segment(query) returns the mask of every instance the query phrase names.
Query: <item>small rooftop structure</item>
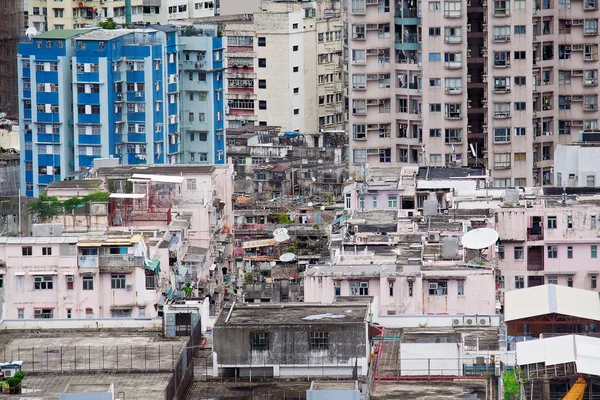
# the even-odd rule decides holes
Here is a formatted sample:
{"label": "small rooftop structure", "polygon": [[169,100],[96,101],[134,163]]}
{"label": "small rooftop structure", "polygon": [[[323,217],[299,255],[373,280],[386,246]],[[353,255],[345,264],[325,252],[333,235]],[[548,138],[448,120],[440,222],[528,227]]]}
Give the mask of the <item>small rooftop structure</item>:
{"label": "small rooftop structure", "polygon": [[[539,370],[542,375],[557,369],[561,371],[568,371],[567,365],[571,363],[575,363],[575,370],[570,370],[577,374],[582,374],[600,376],[600,338],[577,335],[565,335],[537,340],[521,342],[517,343],[516,352],[517,360],[517,364],[521,366],[533,365],[533,368],[525,368],[524,371],[529,375],[535,370]],[[535,378],[534,376],[525,376],[531,378]],[[541,362],[542,366],[538,366]]]}
{"label": "small rooftop structure", "polygon": [[233,306],[233,310],[229,313],[227,308],[221,313],[214,326],[249,325],[312,325],[320,323],[328,324],[334,322],[338,324],[365,322],[368,320],[368,312],[369,306],[367,302],[361,303],[325,305],[298,303],[292,303],[272,305],[266,305],[262,304],[259,306],[245,305],[241,306],[237,305]]}
{"label": "small rooftop structure", "polygon": [[59,181],[55,181],[48,185],[47,189],[98,189],[103,181],[99,179],[83,179],[81,180]]}
{"label": "small rooftop structure", "polygon": [[360,392],[358,384],[358,381],[312,381],[309,391],[307,389],[307,400],[329,400],[333,399],[340,400],[360,400]]}
{"label": "small rooftop structure", "polygon": [[95,29],[88,32],[80,36],[79,36],[77,40],[88,40],[93,41],[97,40],[104,41],[111,40],[128,34],[134,32],[129,29]]}

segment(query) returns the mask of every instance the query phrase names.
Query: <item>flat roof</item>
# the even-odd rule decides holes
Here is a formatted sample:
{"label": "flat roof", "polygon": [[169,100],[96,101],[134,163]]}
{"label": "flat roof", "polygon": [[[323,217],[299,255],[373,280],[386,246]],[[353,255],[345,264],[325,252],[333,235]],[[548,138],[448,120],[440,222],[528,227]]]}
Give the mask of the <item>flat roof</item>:
{"label": "flat roof", "polygon": [[435,180],[455,178],[462,177],[462,178],[469,177],[484,179],[485,177],[485,167],[420,167],[418,173],[417,179],[425,179],[427,175],[429,180]]}
{"label": "flat roof", "polygon": [[85,34],[78,38],[78,40],[111,40],[126,35],[134,31],[127,29],[96,29]]}
{"label": "flat roof", "polygon": [[33,37],[33,39],[68,39],[72,37],[84,34],[90,31],[90,29],[53,29],[55,30],[48,31],[40,34]]}
{"label": "flat roof", "polygon": [[236,304],[233,309],[229,321],[225,322],[231,308],[225,307],[220,314],[215,326],[258,325],[300,325],[361,323],[368,321],[368,310],[369,306],[366,304],[342,304],[324,305],[304,303],[288,303],[284,304],[279,304],[240,305]]}
{"label": "flat roof", "polygon": [[598,292],[550,284],[528,288],[509,291],[505,293],[505,321],[509,322],[522,319],[554,313],[597,321],[600,321],[600,301]]}
{"label": "flat roof", "polygon": [[98,179],[83,179],[81,180],[57,181],[55,181],[48,185],[46,189],[66,189],[70,188],[77,189],[79,186],[79,189],[86,189],[97,188],[101,186],[102,180]]}
{"label": "flat roof", "polygon": [[344,390],[353,391],[358,390],[358,381],[312,381],[310,391],[317,390]]}
{"label": "flat roof", "polygon": [[517,364],[520,365],[543,363],[547,366],[557,365],[575,362],[577,373],[600,376],[600,338],[577,335],[566,335],[542,339],[522,342],[518,342],[516,348]]}
{"label": "flat roof", "polygon": [[211,173],[216,169],[216,165],[179,165],[135,166],[121,166],[109,167],[101,167],[96,170],[98,175],[122,175],[145,174],[151,175],[170,174],[206,174]]}

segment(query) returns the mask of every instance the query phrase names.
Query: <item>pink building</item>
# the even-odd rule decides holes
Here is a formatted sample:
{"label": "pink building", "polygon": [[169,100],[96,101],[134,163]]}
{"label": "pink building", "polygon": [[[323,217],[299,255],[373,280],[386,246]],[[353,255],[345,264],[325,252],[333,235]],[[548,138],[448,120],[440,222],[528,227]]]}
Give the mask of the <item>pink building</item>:
{"label": "pink building", "polygon": [[159,283],[162,278],[160,262],[149,260],[143,236],[139,235],[109,236],[90,235],[85,237],[64,236],[12,238],[0,237],[0,259],[5,260],[3,279],[4,297],[2,316],[7,319],[56,318],[106,318],[125,317],[152,318],[157,316],[156,304],[160,296]]}
{"label": "pink building", "polygon": [[598,249],[600,245],[598,218],[600,218],[600,208],[593,203],[580,202],[563,206],[559,199],[546,199],[547,207],[537,206],[525,208],[506,207],[496,210],[496,228],[499,232],[501,244],[498,249],[498,266],[499,270],[498,285],[500,289],[509,290],[536,286],[546,284],[558,284],[582,289],[598,291],[598,278],[600,274],[600,261],[598,257]]}

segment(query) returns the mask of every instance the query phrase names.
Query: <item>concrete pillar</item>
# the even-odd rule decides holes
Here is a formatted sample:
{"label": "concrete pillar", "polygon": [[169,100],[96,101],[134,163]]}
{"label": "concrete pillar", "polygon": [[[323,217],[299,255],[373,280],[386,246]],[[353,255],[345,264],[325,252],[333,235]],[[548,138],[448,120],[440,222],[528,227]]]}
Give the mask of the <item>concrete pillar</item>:
{"label": "concrete pillar", "polygon": [[545,400],[550,400],[550,382],[548,381],[543,381],[541,382],[542,390],[542,399]]}

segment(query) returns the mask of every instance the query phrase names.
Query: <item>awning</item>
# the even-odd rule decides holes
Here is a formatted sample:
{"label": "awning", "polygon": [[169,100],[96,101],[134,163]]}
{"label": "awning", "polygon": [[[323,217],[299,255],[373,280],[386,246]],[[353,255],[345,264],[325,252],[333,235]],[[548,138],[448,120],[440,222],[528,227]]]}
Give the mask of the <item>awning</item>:
{"label": "awning", "polygon": [[152,182],[165,183],[176,183],[180,184],[184,182],[184,177],[180,176],[157,175],[147,174],[133,174],[132,179],[145,179]]}
{"label": "awning", "polygon": [[27,273],[30,275],[57,275],[57,272],[55,271],[31,271]]}
{"label": "awning", "polygon": [[24,276],[25,274],[25,272],[23,271],[15,271],[15,276]]}
{"label": "awning", "polygon": [[75,274],[71,272],[64,272],[63,275],[68,276],[72,276]]}
{"label": "awning", "polygon": [[146,196],[145,194],[133,193],[111,193],[109,197],[109,198],[126,199],[141,199],[145,197]]}
{"label": "awning", "polygon": [[262,240],[258,240],[243,242],[241,246],[245,249],[252,248],[265,247],[277,245],[277,241],[270,239],[266,239]]}
{"label": "awning", "polygon": [[155,274],[158,275],[160,274],[160,261],[158,260],[148,260],[144,263],[146,269],[154,271]]}
{"label": "awning", "polygon": [[111,306],[110,309],[113,310],[130,310],[134,307],[132,306]]}

